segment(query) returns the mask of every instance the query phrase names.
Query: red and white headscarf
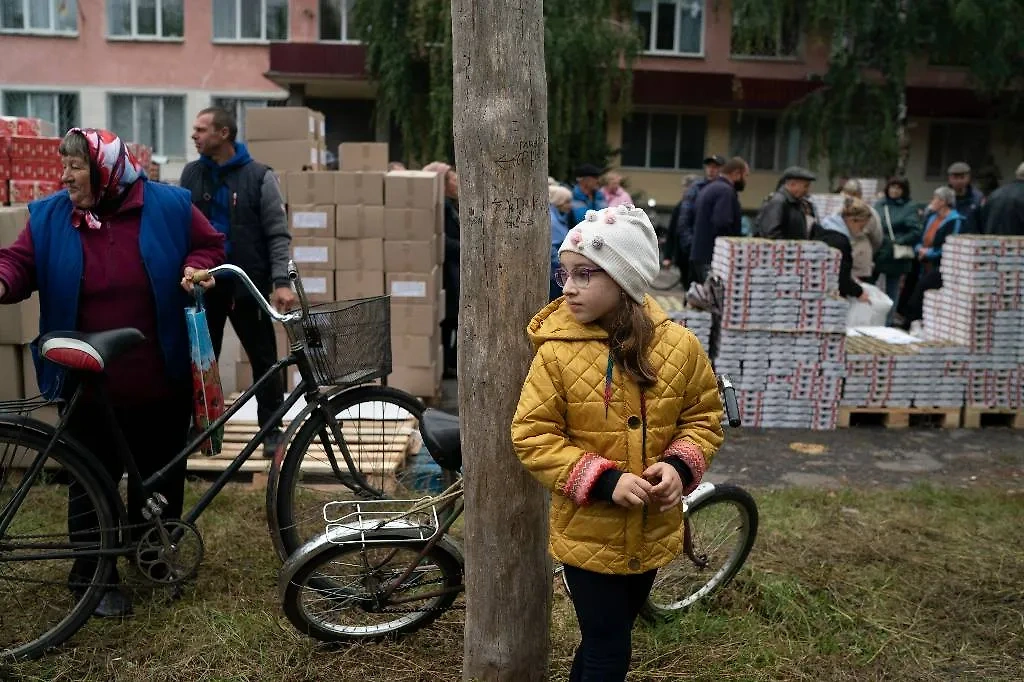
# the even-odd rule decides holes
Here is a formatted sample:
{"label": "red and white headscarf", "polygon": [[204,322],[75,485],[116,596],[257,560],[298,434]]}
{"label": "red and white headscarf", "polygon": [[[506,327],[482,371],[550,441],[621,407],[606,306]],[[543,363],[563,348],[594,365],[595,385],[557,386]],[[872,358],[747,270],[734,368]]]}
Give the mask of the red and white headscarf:
{"label": "red and white headscarf", "polygon": [[68,132],[75,132],[84,136],[88,144],[90,169],[96,169],[97,175],[91,174],[91,178],[100,178],[93,188],[94,205],[91,210],[74,208],[72,214],[72,224],[78,228],[87,226],[91,229],[99,229],[102,223],[94,211],[102,200],[119,196],[126,188],[144,175],[141,165],[121,139],[111,131],[89,128],[72,128]]}

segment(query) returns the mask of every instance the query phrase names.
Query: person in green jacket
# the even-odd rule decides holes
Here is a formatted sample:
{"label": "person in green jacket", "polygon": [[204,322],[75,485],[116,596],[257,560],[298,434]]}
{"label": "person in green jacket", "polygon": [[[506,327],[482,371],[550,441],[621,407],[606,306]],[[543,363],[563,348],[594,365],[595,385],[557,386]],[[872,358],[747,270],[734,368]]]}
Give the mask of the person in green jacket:
{"label": "person in green jacket", "polygon": [[[891,324],[901,294],[901,283],[906,275],[911,273],[916,261],[913,251],[913,246],[920,241],[922,234],[920,205],[911,200],[909,181],[903,177],[891,177],[885,186],[885,196],[874,205],[880,218],[883,238],[883,242],[875,257],[874,277],[876,281],[880,275],[884,275],[884,290],[894,304],[886,324]],[[901,247],[909,247],[907,257],[897,258],[897,250],[894,246]]]}

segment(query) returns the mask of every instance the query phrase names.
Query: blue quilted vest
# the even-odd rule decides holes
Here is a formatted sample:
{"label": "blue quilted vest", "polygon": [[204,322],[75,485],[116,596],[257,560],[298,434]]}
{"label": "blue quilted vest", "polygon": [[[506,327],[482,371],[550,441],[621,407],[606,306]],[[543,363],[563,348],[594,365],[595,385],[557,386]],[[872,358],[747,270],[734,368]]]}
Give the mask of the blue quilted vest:
{"label": "blue quilted vest", "polygon": [[[139,241],[141,255],[151,284],[155,305],[159,341],[169,379],[186,377],[190,367],[188,340],[183,308],[188,305],[188,296],[180,287],[183,267],[190,248],[192,205],[188,191],[172,186],[149,182],[145,185]],[[66,190],[29,204],[31,233],[35,255],[36,275],[40,301],[40,336],[51,331],[77,330],[80,288],[84,267],[81,237],[71,222],[72,204]],[[40,359],[38,337],[31,347],[39,386],[43,395],[52,399],[62,393],[61,368]]]}

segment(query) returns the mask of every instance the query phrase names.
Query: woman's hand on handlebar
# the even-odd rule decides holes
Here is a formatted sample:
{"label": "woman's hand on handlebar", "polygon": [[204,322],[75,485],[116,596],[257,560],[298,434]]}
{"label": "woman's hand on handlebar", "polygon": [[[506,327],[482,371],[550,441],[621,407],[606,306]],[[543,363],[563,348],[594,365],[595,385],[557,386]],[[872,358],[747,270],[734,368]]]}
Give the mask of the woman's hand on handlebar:
{"label": "woman's hand on handlebar", "polygon": [[279,313],[285,313],[298,306],[298,299],[295,293],[290,286],[280,286],[275,288],[271,295],[271,303]]}
{"label": "woman's hand on handlebar", "polygon": [[196,284],[206,291],[215,285],[215,278],[206,270],[199,270],[187,265],[184,269],[181,285],[184,290],[191,294]]}

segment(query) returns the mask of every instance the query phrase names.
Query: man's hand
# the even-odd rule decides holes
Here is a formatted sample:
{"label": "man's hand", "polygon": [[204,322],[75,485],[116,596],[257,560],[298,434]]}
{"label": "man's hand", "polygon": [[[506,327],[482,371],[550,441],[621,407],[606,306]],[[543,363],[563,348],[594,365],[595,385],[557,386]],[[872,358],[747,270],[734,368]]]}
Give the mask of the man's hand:
{"label": "man's hand", "polygon": [[625,508],[639,507],[647,503],[653,486],[647,480],[630,473],[624,473],[620,477],[612,493],[612,501],[616,504]]}
{"label": "man's hand", "polygon": [[297,296],[290,286],[283,286],[275,288],[271,296],[271,303],[278,312],[283,313],[297,306],[298,302]]}
{"label": "man's hand", "polygon": [[678,473],[673,466],[665,462],[657,462],[646,469],[643,473],[643,477],[653,485],[650,491],[650,496],[653,501],[660,504],[659,511],[666,511],[679,504],[682,497],[683,485]]}
{"label": "man's hand", "polygon": [[[181,282],[181,285],[184,290],[190,294],[194,292],[195,283],[193,278],[198,269],[186,265],[183,272],[183,278]],[[200,283],[198,285],[206,291],[215,285],[215,278],[211,276],[210,278]]]}

